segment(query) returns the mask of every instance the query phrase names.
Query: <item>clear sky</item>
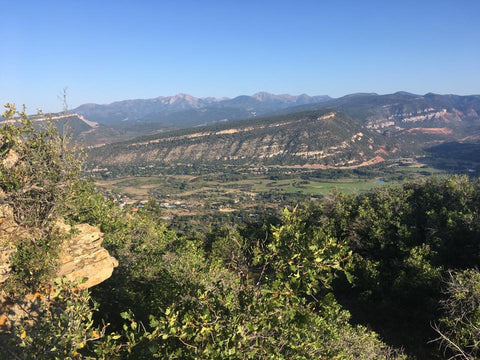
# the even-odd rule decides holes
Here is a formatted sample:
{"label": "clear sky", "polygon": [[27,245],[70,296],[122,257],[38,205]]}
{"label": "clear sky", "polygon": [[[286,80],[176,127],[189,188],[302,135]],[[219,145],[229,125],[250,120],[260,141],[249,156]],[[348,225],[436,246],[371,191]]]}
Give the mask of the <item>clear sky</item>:
{"label": "clear sky", "polygon": [[234,96],[262,91],[281,93],[340,96],[355,92],[389,93],[402,90],[423,94],[427,92],[469,94],[480,94],[480,0],[430,0],[274,1],[223,0],[219,1],[76,0],[45,1],[0,0],[1,18],[0,101],[27,105],[29,113],[41,108],[49,112],[62,109],[58,94],[67,86],[70,109],[87,102],[106,103],[118,100],[172,95],[181,92],[197,96]]}

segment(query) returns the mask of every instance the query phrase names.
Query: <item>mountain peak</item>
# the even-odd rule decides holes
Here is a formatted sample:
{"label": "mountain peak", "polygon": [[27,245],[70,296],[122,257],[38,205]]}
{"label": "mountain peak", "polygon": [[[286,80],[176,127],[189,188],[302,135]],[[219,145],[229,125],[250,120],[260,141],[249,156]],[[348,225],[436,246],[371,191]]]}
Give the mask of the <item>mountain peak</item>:
{"label": "mountain peak", "polygon": [[252,98],[254,98],[260,101],[265,101],[266,99],[270,99],[274,97],[276,95],[263,91],[262,92],[258,92],[252,95]]}
{"label": "mountain peak", "polygon": [[357,92],[358,93],[354,93],[343,96],[344,99],[358,97],[379,96],[377,95],[379,94],[372,92],[373,93],[369,93]]}
{"label": "mountain peak", "polygon": [[257,100],[262,101],[274,101],[272,100],[278,101],[295,102],[300,99],[303,100],[311,99],[311,97],[310,96],[306,94],[302,94],[297,96],[289,94],[274,94],[263,91],[262,92],[258,92],[252,95],[251,97]]}
{"label": "mountain peak", "polygon": [[394,95],[410,96],[416,96],[418,95],[409,92],[403,91],[397,91],[399,92],[395,92]]}
{"label": "mountain peak", "polygon": [[174,97],[172,98],[187,99],[197,99],[197,98],[191,95],[184,93],[179,93],[177,94],[171,97]]}

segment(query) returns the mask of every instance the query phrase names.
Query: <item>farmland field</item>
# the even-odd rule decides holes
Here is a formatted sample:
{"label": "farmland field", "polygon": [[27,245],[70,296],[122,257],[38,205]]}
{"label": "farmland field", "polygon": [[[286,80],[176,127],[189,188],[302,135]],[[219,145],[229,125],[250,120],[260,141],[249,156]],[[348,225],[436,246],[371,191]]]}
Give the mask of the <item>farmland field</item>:
{"label": "farmland field", "polygon": [[107,195],[123,206],[142,206],[150,199],[155,199],[162,209],[162,214],[167,218],[187,218],[230,214],[236,216],[255,216],[269,210],[278,210],[284,207],[321,197],[337,192],[352,194],[371,190],[371,189],[398,185],[405,179],[416,179],[434,175],[442,175],[440,171],[416,162],[400,165],[395,163],[354,170],[341,170],[329,171],[321,170],[261,169],[229,168],[222,172],[217,168],[197,174],[187,174],[166,169],[161,173],[147,176],[126,176],[95,180],[95,184]]}

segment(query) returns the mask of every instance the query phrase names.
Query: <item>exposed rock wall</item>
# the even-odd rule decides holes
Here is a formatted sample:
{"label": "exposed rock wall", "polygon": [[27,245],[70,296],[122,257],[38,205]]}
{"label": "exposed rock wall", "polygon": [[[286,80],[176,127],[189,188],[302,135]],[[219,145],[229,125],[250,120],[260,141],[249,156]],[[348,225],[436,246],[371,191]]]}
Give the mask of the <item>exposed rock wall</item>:
{"label": "exposed rock wall", "polygon": [[[111,256],[106,249],[102,247],[102,234],[98,228],[87,224],[82,224],[72,227],[59,220],[56,225],[57,229],[65,235],[58,261],[57,276],[77,281],[80,288],[88,288],[96,285],[109,278],[112,274],[113,270],[118,264],[117,260]],[[19,323],[23,318],[33,322],[37,318],[40,298],[40,293],[28,294],[24,298],[12,300],[2,289],[2,285],[9,277],[11,269],[10,257],[15,252],[14,239],[26,235],[27,231],[15,222],[12,208],[6,205],[0,205],[0,333],[2,327]],[[86,281],[82,282],[85,277]]]}
{"label": "exposed rock wall", "polygon": [[57,273],[58,276],[78,281],[86,277],[87,281],[79,285],[81,288],[88,288],[98,284],[107,279],[112,275],[113,270],[118,264],[117,260],[111,256],[106,249],[101,246],[103,240],[102,235],[98,228],[85,224],[76,225],[73,228],[63,223],[56,225],[60,227],[67,233],[73,231],[74,235],[65,241],[62,248],[59,259],[59,267]]}
{"label": "exposed rock wall", "polygon": [[[87,224],[82,224],[71,227],[60,220],[56,225],[59,231],[65,233],[65,239],[62,245],[59,258],[58,269],[56,275],[60,277],[65,277],[69,279],[79,281],[87,277],[87,281],[79,285],[81,288],[88,288],[98,284],[107,279],[112,275],[113,270],[118,264],[117,260],[110,255],[107,250],[102,247],[102,234],[98,228]],[[7,280],[10,272],[10,256],[15,250],[13,243],[14,238],[20,237],[27,232],[14,221],[12,208],[3,204],[0,208],[0,284]]]}

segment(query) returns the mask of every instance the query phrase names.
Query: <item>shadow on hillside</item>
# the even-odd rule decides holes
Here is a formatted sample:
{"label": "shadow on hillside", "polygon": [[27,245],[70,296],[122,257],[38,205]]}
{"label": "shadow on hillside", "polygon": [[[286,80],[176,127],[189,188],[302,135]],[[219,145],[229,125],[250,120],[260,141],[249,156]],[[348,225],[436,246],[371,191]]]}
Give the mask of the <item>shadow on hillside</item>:
{"label": "shadow on hillside", "polygon": [[431,167],[443,170],[449,173],[454,173],[467,174],[471,176],[480,176],[480,143],[471,143],[448,142],[425,149],[427,156],[417,160]]}

